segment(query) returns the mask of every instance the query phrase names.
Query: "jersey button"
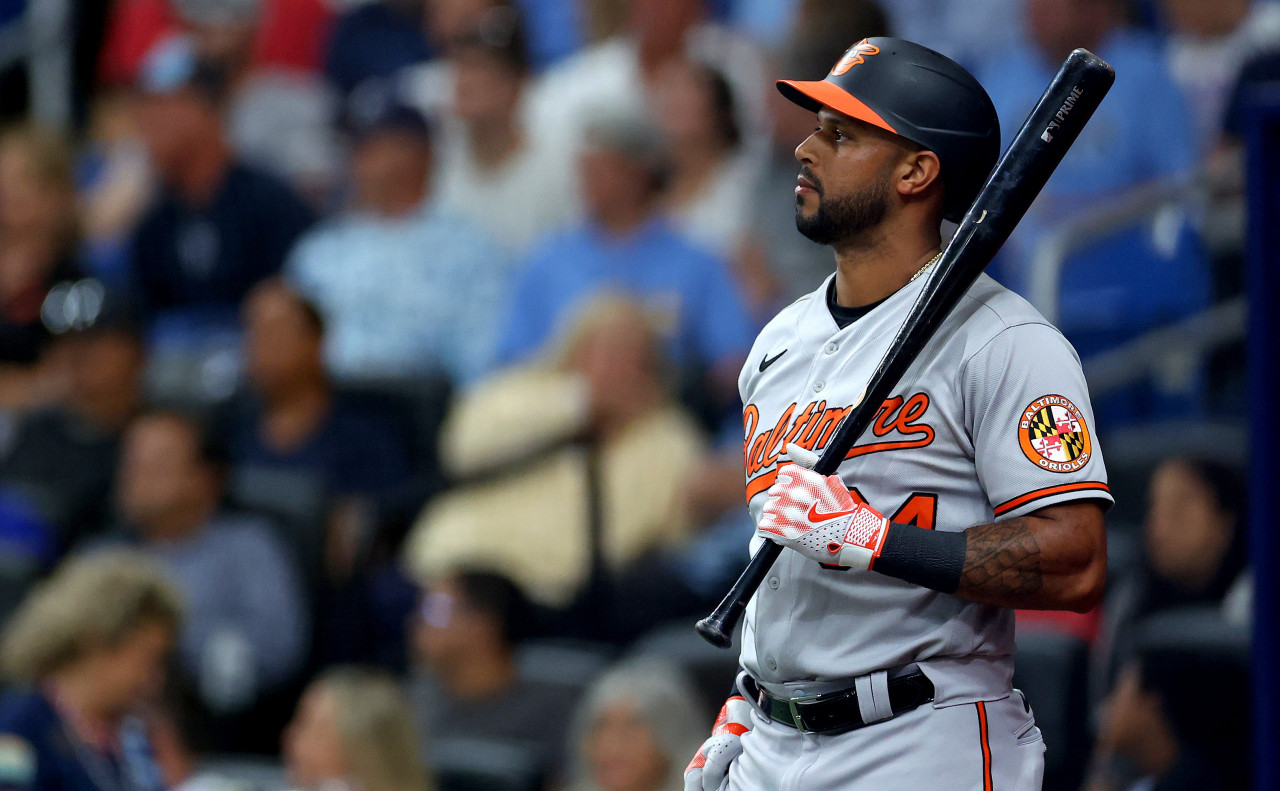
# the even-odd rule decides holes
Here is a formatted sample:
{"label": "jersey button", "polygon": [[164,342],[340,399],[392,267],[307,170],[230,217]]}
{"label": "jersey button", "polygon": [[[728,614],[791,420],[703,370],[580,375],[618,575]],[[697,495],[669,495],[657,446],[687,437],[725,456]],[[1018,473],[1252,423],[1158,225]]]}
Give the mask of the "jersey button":
{"label": "jersey button", "polygon": [[824,381],[820,380],[814,383],[813,388],[814,392],[820,392],[824,389],[825,385]]}
{"label": "jersey button", "polygon": [[779,589],[780,582],[779,578],[775,576],[776,577],[769,577],[768,584],[771,589],[775,591]]}
{"label": "jersey button", "polygon": [[766,665],[770,671],[777,671],[777,662],[772,657],[766,661]]}
{"label": "jersey button", "polygon": [[839,350],[839,344],[835,342],[829,342],[824,348],[825,353],[829,355],[833,354]]}

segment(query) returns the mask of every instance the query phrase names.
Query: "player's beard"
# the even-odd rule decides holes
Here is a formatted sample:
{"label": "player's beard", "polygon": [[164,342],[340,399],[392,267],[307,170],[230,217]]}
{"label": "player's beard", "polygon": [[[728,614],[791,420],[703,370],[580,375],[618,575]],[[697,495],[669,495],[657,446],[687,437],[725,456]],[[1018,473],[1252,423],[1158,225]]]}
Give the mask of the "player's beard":
{"label": "player's beard", "polygon": [[824,245],[832,245],[856,235],[867,229],[880,224],[888,212],[888,192],[890,185],[890,173],[883,173],[874,181],[855,193],[827,199],[818,191],[818,209],[812,216],[805,216],[801,202],[797,201],[795,220],[798,231],[814,242]]}

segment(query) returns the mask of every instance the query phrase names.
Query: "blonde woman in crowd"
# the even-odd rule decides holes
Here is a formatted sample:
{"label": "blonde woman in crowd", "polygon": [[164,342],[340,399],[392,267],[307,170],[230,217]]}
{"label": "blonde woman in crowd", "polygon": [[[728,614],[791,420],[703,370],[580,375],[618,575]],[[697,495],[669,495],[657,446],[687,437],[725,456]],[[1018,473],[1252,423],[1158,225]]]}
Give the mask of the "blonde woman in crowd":
{"label": "blonde woman in crowd", "polygon": [[576,715],[572,731],[573,775],[568,791],[683,791],[683,769],[701,744],[700,730],[708,727],[703,700],[681,669],[664,660],[642,658],[623,662],[594,681]]}
{"label": "blonde woman in crowd", "polygon": [[292,787],[315,791],[433,791],[434,785],[418,755],[419,742],[408,707],[395,680],[384,672],[353,667],[336,667],[320,675],[305,691],[296,712],[283,737],[283,759]]}
{"label": "blonde woman in crowd", "polygon": [[[417,579],[430,583],[461,567],[498,572],[513,580],[535,603],[553,608],[567,608],[586,587],[596,561],[617,575],[650,551],[677,545],[692,534],[693,521],[684,492],[693,470],[700,470],[706,443],[696,422],[671,396],[672,382],[661,352],[660,317],[624,297],[604,293],[587,301],[536,361],[500,372],[468,392],[455,404],[441,432],[441,464],[453,480],[470,481],[426,506],[406,545],[406,562]],[[593,531],[599,536],[600,557],[593,557]],[[537,552],[538,563],[528,562],[530,552]]]}
{"label": "blonde woman in crowd", "polygon": [[135,714],[142,704],[158,696],[181,620],[179,594],[149,561],[134,553],[110,552],[70,560],[33,591],[12,618],[0,640],[0,668],[7,682],[18,685],[0,701],[0,786],[33,791],[159,791],[163,787],[142,720]]}

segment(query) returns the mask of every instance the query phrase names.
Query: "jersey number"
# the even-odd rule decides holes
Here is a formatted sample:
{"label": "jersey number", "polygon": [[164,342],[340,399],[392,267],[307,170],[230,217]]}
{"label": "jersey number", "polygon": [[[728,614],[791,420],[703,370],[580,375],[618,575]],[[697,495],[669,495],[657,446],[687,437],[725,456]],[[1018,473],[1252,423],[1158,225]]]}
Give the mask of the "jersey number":
{"label": "jersey number", "polygon": [[[921,492],[915,492],[890,516],[890,521],[894,523],[913,525],[926,529],[933,529],[935,524],[937,507],[937,495],[933,493]],[[870,505],[867,501],[855,487],[848,490],[856,502]],[[848,571],[847,567],[819,563],[823,569],[835,571]]]}
{"label": "jersey number", "polygon": [[[916,526],[926,529],[933,529],[935,524],[937,508],[937,495],[933,493],[921,492],[915,492],[889,517],[891,522]],[[857,502],[869,504],[856,488],[851,488],[850,493]]]}

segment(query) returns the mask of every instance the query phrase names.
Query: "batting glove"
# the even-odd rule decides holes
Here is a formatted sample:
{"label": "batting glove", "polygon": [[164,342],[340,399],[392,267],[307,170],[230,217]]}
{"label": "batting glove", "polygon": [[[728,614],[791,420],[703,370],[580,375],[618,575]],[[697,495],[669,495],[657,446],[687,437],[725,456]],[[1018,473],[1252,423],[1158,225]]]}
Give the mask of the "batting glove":
{"label": "batting glove", "polygon": [[857,503],[839,476],[824,476],[812,471],[819,456],[806,449],[792,444],[787,446],[787,454],[794,463],[779,469],[776,482],[768,491],[768,499],[757,527],[757,534],[827,565],[850,568],[869,569],[880,554],[890,521],[866,503]]}
{"label": "batting glove", "polygon": [[721,709],[713,727],[711,737],[703,743],[684,772],[684,791],[719,791],[726,777],[731,763],[742,753],[741,736],[750,730],[750,706],[742,696],[734,695],[729,698]]}

